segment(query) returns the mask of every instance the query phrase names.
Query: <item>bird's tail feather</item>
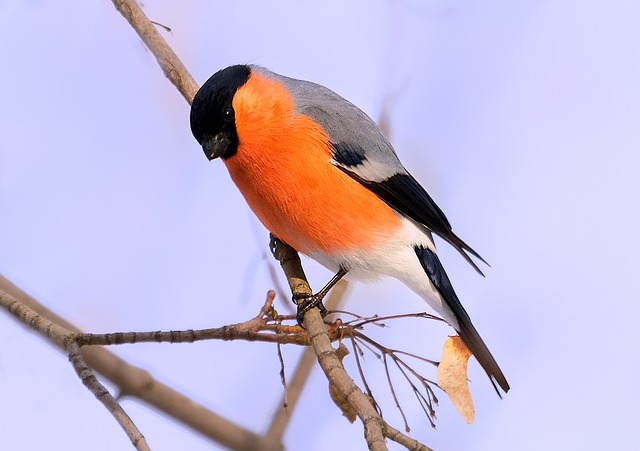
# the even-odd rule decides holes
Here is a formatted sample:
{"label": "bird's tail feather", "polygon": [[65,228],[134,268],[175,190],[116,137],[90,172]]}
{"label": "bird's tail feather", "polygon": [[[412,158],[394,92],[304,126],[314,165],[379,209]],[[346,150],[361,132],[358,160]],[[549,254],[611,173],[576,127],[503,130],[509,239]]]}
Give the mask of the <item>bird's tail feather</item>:
{"label": "bird's tail feather", "polygon": [[455,328],[465,344],[476,358],[489,377],[500,398],[501,396],[498,386],[506,393],[510,387],[503,373],[484,342],[473,325],[468,314],[460,302],[438,257],[431,249],[418,245],[414,249],[421,264],[433,285],[453,314],[458,324]]}
{"label": "bird's tail feather", "polygon": [[498,386],[506,393],[510,388],[508,383],[504,375],[499,366],[467,315],[466,320],[458,318],[460,330],[456,330],[465,344],[476,358],[489,377],[498,395],[502,397]]}

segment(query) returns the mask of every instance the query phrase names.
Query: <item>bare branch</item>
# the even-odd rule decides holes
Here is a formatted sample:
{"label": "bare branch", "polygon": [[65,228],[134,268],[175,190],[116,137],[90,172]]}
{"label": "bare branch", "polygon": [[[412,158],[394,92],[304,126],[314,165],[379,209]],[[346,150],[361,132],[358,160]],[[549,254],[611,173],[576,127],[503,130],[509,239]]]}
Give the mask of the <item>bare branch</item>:
{"label": "bare branch", "polygon": [[91,370],[85,363],[78,345],[69,339],[74,334],[64,328],[50,321],[22,303],[9,293],[0,288],[0,307],[5,309],[20,321],[47,338],[59,347],[67,350],[70,361],[83,383],[106,408],[113,416],[127,434],[135,448],[144,451],[149,450],[145,438],[116,400],[96,378]]}
{"label": "bare branch", "polygon": [[126,432],[130,440],[136,449],[145,451],[150,449],[144,437],[117,401],[103,385],[98,381],[93,372],[87,365],[83,357],[79,346],[74,342],[70,342],[66,347],[69,357],[71,363],[83,383],[105,407],[109,410]]}
{"label": "bare branch", "polygon": [[[365,436],[372,450],[377,449],[376,434],[382,433],[395,441],[414,442],[397,431],[393,437],[388,436],[386,431],[395,431],[383,421],[361,367],[358,356],[362,353],[358,341],[383,360],[387,371],[386,358],[391,358],[412,388],[422,407],[428,409],[428,417],[433,415],[431,404],[435,400],[430,385],[434,383],[424,378],[398,356],[403,355],[431,363],[436,363],[412,354],[387,348],[362,333],[362,323],[376,325],[376,321],[360,320],[354,325],[337,321],[328,329],[324,323],[320,328],[305,330],[298,326],[287,326],[280,323],[283,317],[278,317],[272,305],[276,293],[269,291],[258,316],[242,323],[203,331],[208,339],[249,339],[271,337],[269,341],[309,346],[314,341],[309,336],[315,337],[316,345],[314,351],[333,389],[352,406],[360,419],[369,418],[369,425],[365,424]],[[288,415],[276,415],[268,433],[262,438],[238,427],[158,383],[147,372],[129,365],[101,348],[92,348],[82,351],[88,355],[92,355],[87,351],[99,351],[119,363],[113,370],[115,374],[123,378],[124,382],[112,379],[119,387],[122,395],[135,396],[156,406],[216,440],[230,447],[249,447],[253,449],[281,449],[280,440],[288,422]],[[46,336],[60,347],[69,350],[72,362],[84,382],[100,400],[106,391],[96,380],[81,361],[77,341],[85,343],[117,344],[139,342],[138,337],[151,341],[192,341],[203,338],[198,331],[186,331],[110,334],[98,335],[77,333],[72,325],[69,330],[57,325],[6,295],[6,289],[3,293],[3,307],[10,309],[17,318]],[[362,393],[347,374],[337,356],[337,364],[332,359],[335,353],[329,342],[345,338],[352,339],[359,371],[368,395]],[[37,308],[47,310],[0,276],[0,289],[7,288]],[[428,393],[426,398],[410,379],[406,371],[418,379]],[[294,392],[296,403],[303,382],[295,382],[301,387]],[[411,314],[407,317],[429,318],[420,314]],[[303,370],[300,377],[304,380],[309,370]],[[397,319],[394,317],[378,317],[379,320]],[[190,413],[185,421],[182,409]],[[331,297],[342,296],[339,289]],[[321,330],[320,334],[308,335],[314,331]],[[197,423],[202,418],[212,421]],[[384,425],[383,429],[378,430],[377,424]],[[294,316],[290,314],[289,320],[295,320]],[[217,430],[219,424],[224,431]],[[265,329],[269,334],[261,333]],[[326,340],[326,345],[319,340]]]}
{"label": "bare branch", "polygon": [[169,46],[153,24],[146,16],[138,4],[135,0],[113,0],[115,7],[130,24],[156,58],[161,68],[165,75],[190,104],[199,88],[197,84],[175,53]]}
{"label": "bare branch", "polygon": [[288,326],[280,324],[282,320],[289,317],[278,317],[272,305],[276,293],[270,290],[267,294],[267,298],[259,314],[250,320],[240,323],[214,328],[195,330],[136,332],[120,332],[101,334],[76,334],[73,339],[81,346],[98,345],[114,345],[156,342],[157,343],[189,343],[206,340],[219,339],[227,341],[238,340],[255,341],[308,346],[309,340],[305,330],[298,326]]}
{"label": "bare branch", "polygon": [[[98,347],[84,347],[81,352],[87,364],[118,387],[121,396],[132,396],[172,416],[184,424],[207,437],[233,449],[248,449],[276,451],[284,449],[281,444],[262,437],[222,417],[155,379],[146,371],[130,364],[104,348]],[[80,330],[39,303],[33,298],[0,275],[0,291],[7,293],[24,306],[50,321],[51,325],[40,333],[62,350],[66,350],[63,345],[65,341],[64,330],[70,331],[74,337],[81,333]],[[13,315],[16,319],[30,327],[29,320],[23,322],[24,315]],[[1,307],[6,308],[3,294]]]}
{"label": "bare branch", "polygon": [[[315,364],[316,358],[312,347],[307,347],[304,351],[300,359],[287,388],[286,396],[282,403],[275,412],[271,423],[265,436],[270,438],[275,441],[281,441],[304,387]],[[327,309],[332,310],[338,308],[345,298],[345,294],[348,286],[347,282],[341,281],[333,289],[326,303]],[[286,409],[282,406],[286,401]]]}
{"label": "bare branch", "polygon": [[421,443],[416,440],[409,437],[392,427],[385,423],[384,429],[384,433],[386,437],[412,451],[433,451],[432,449]]}
{"label": "bare branch", "polygon": [[[384,422],[369,400],[353,381],[344,368],[332,346],[319,310],[313,307],[304,315],[304,325],[308,332],[311,343],[318,359],[318,363],[339,394],[351,404],[364,425],[366,440],[370,450],[387,450],[383,430]],[[312,293],[301,265],[300,258],[295,250],[276,238],[272,236],[272,249],[274,256],[280,263],[286,275],[294,297],[300,294],[311,295]]]}
{"label": "bare branch", "polygon": [[[396,350],[386,347],[359,331],[354,331],[352,338],[354,342],[358,341],[377,357],[382,359],[387,379],[392,396],[405,424],[405,429],[408,433],[410,429],[404,411],[399,402],[389,370],[387,358],[390,358],[398,369],[413,392],[419,404],[427,416],[431,426],[435,428],[434,417],[435,419],[435,412],[433,405],[437,405],[438,401],[433,391],[432,386],[438,386],[435,382],[428,380],[403,360],[399,355],[409,357],[433,365],[437,366],[438,363],[410,353]],[[409,314],[405,317],[412,317],[430,319],[440,319],[431,315],[413,314]],[[424,390],[425,394],[423,394],[410,377],[411,375],[420,382]],[[385,319],[393,318],[395,319],[404,318],[406,315],[395,315],[391,317]],[[362,371],[360,377],[364,377]]]}

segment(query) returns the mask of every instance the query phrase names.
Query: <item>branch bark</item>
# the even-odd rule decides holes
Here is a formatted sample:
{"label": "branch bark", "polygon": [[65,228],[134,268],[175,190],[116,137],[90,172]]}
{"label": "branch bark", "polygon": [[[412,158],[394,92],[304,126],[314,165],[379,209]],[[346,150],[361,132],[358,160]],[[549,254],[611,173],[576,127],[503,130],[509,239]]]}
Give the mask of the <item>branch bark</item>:
{"label": "branch bark", "polygon": [[[351,404],[364,425],[366,440],[371,451],[387,450],[383,429],[385,423],[368,399],[347,373],[335,351],[327,334],[327,329],[317,308],[313,308],[304,315],[304,325],[307,331],[320,366],[328,379],[341,396]],[[280,262],[294,296],[304,295],[309,296],[312,292],[302,268],[300,259],[296,251],[285,243],[272,236],[271,245],[274,257]]]}
{"label": "branch bark", "polygon": [[102,384],[97,380],[92,371],[86,364],[81,354],[80,347],[72,339],[72,332],[46,318],[24,304],[9,293],[0,288],[0,306],[6,310],[21,322],[28,325],[33,329],[38,331],[58,347],[67,351],[69,359],[83,383],[107,409],[121,426],[136,449],[146,451],[150,449],[146,442],[145,438],[116,400]]}
{"label": "branch bark", "polygon": [[135,0],[113,0],[114,5],[118,11],[126,19],[155,57],[165,75],[169,80],[178,90],[190,105],[199,88],[195,81],[181,61],[152,23],[143,12],[141,8]]}
{"label": "branch bark", "polygon": [[[277,441],[281,441],[300,397],[303,389],[315,365],[316,357],[313,348],[306,347],[294,371],[289,383],[286,388],[287,392],[287,405],[286,410],[282,403],[275,412],[271,423],[265,436]],[[326,308],[330,311],[338,309],[344,300],[348,285],[346,281],[341,281],[333,289],[325,305]]]}
{"label": "branch bark", "polygon": [[[262,437],[236,424],[213,412],[173,389],[155,379],[147,371],[130,364],[104,348],[91,346],[82,348],[81,354],[88,365],[118,387],[120,396],[132,396],[170,415],[192,429],[232,449],[251,449],[269,451],[283,450],[282,444]],[[79,329],[44,306],[0,275],[0,291],[3,300],[2,307],[14,300],[44,318],[51,322],[50,332],[45,328],[43,334],[57,347],[65,351],[64,343],[68,336],[64,331],[68,331],[72,337],[82,333]],[[21,322],[31,327],[29,323],[17,318]]]}

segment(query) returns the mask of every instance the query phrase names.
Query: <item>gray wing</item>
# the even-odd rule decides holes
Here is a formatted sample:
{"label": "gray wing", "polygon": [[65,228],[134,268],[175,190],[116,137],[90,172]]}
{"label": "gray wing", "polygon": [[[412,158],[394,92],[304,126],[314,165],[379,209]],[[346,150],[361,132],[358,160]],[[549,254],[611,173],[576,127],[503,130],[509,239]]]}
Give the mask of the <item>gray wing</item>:
{"label": "gray wing", "polygon": [[310,116],[324,128],[330,138],[333,152],[333,164],[354,179],[373,192],[393,209],[440,236],[458,250],[469,263],[482,275],[482,272],[468,254],[470,254],[487,263],[480,255],[453,233],[451,225],[442,211],[426,191],[401,164],[392,146],[375,123],[360,109],[328,88],[318,84],[282,76],[261,68],[253,67],[263,74],[278,80],[286,86],[295,98],[297,112]]}
{"label": "gray wing", "polygon": [[392,147],[379,128],[365,113],[353,104],[324,86],[312,82],[294,79],[276,74],[265,69],[253,67],[262,74],[275,79],[284,84],[295,98],[297,112],[311,117],[325,129],[334,148],[334,164],[355,174],[365,180],[373,182],[382,181],[396,174],[407,173]]}

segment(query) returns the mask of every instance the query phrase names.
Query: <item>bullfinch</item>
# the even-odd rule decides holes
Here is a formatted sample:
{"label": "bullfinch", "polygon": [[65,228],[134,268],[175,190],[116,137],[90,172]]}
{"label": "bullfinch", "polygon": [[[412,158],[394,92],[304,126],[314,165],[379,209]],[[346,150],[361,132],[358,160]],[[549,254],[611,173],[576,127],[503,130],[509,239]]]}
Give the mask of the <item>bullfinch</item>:
{"label": "bullfinch", "polygon": [[337,273],[322,293],[346,273],[354,280],[370,280],[385,276],[395,277],[420,296],[453,327],[487,373],[497,393],[509,391],[508,382],[465,311],[437,255],[432,232],[453,246],[482,275],[472,256],[483,261],[482,257],[456,235],[444,214],[425,190],[400,162],[392,146],[375,123],[359,108],[324,86],[279,75],[256,65],[233,65],[217,72],[204,83],[193,100],[190,115],[191,130],[209,160],[221,158],[234,182],[257,217],[272,234],[292,247]]}

